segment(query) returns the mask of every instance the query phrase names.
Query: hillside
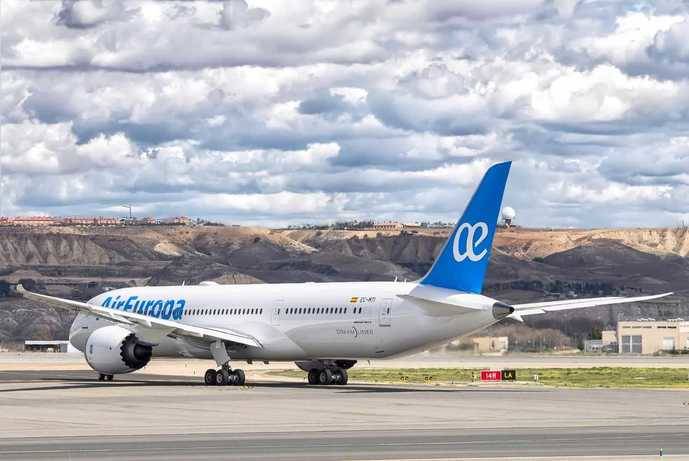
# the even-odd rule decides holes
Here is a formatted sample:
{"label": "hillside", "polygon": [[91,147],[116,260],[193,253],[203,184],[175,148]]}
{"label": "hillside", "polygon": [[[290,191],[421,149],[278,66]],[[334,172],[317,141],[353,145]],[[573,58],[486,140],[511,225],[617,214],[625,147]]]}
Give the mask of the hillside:
{"label": "hillside", "polygon": [[[237,227],[194,227],[153,226],[121,228],[70,228],[22,229],[0,228],[0,280],[11,284],[19,281],[45,292],[84,300],[110,287],[155,284],[199,283],[204,280],[214,280],[220,283],[240,283],[416,279],[428,269],[446,237],[448,230],[431,230],[410,234],[353,231],[277,230]],[[507,301],[515,302],[567,295],[588,295],[668,291],[681,292],[673,301],[641,306],[593,310],[545,318],[556,329],[574,315],[607,324],[614,323],[619,315],[661,317],[668,312],[672,317],[689,316],[689,310],[683,303],[689,278],[689,233],[682,229],[629,229],[547,230],[514,228],[499,230],[486,283],[486,292]],[[0,340],[7,341],[35,338],[65,337],[72,317],[13,297],[0,297]]]}

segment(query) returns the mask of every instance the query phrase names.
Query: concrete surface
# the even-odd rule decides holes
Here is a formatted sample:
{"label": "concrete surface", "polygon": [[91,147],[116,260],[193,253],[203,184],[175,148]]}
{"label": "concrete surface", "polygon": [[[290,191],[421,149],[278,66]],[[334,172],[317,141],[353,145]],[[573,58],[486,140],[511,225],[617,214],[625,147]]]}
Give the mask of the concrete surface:
{"label": "concrete surface", "polygon": [[0,371],[0,459],[232,459],[329,460],[506,458],[511,457],[554,459],[613,459],[657,459],[660,447],[668,459],[689,459],[689,392],[649,390],[571,390],[516,386],[421,386],[389,385],[308,386],[298,382],[258,382],[246,387],[206,387],[195,377],[136,374],[120,377],[111,383],[98,382],[92,372],[77,370],[41,370],[42,364],[33,363],[31,369]]}

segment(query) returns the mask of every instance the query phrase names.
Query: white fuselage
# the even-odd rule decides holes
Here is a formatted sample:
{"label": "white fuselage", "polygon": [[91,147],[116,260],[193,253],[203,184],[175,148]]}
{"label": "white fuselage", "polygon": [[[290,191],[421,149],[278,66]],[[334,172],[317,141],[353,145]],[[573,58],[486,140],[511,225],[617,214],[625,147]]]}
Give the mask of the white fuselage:
{"label": "white fuselage", "polygon": [[[387,357],[420,349],[482,329],[496,322],[491,310],[494,300],[480,295],[470,294],[462,295],[470,305],[483,307],[471,311],[430,313],[415,302],[400,298],[417,287],[417,283],[379,282],[309,283],[149,287],[127,288],[110,291],[94,298],[88,303],[122,310],[156,316],[170,315],[171,309],[154,311],[155,300],[168,301],[170,306],[183,307],[183,312],[177,311],[177,321],[189,325],[237,331],[255,337],[263,347],[257,348],[238,345],[228,350],[233,359],[291,361],[314,359],[358,359]],[[155,342],[153,356],[212,358],[207,342],[176,335],[172,333]],[[97,328],[111,323],[107,320],[83,313],[77,316],[70,331],[70,340],[76,348],[83,351],[88,337]]]}

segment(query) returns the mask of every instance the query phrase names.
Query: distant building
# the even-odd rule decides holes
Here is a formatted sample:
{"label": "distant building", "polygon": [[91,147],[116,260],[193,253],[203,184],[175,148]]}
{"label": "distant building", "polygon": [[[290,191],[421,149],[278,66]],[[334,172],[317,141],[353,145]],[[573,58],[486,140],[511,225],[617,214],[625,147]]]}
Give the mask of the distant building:
{"label": "distant building", "polygon": [[594,339],[592,340],[588,340],[584,341],[584,352],[589,353],[595,353],[602,352],[603,350],[603,341],[598,339]]}
{"label": "distant building", "polygon": [[485,353],[504,353],[508,351],[509,345],[509,338],[506,336],[496,337],[482,336],[472,338],[473,347],[474,353],[480,354]]}
{"label": "distant building", "polygon": [[11,217],[7,218],[7,224],[14,226],[26,226],[33,227],[46,226],[50,226],[58,224],[60,222],[58,220],[52,217],[46,216],[19,216],[15,217]]}
{"label": "distant building", "polygon": [[26,340],[24,343],[24,350],[28,352],[58,352],[65,353],[78,351],[66,340]]}
{"label": "distant building", "polygon": [[591,353],[611,353],[609,352],[618,353],[617,330],[604,330],[601,335],[601,339],[584,340],[584,352]]}
{"label": "distant building", "polygon": [[188,217],[184,216],[179,216],[177,217],[173,217],[164,219],[160,221],[161,224],[182,225],[190,225],[192,224],[192,220]]}
{"label": "distant building", "polygon": [[617,344],[617,331],[615,330],[606,330],[602,331],[601,339],[603,344],[603,346],[608,346],[613,344]]}
{"label": "distant building", "polygon": [[39,216],[19,216],[13,217],[0,217],[0,226],[21,227],[64,226],[109,226],[126,225],[130,226],[143,225],[156,225],[160,224],[177,225],[190,225],[194,223],[191,218],[184,216],[173,217],[164,219],[160,219],[153,217],[144,217],[140,218],[128,217],[120,218],[96,216],[79,216],[61,217]]}
{"label": "distant building", "polygon": [[657,321],[653,319],[641,319],[634,321],[622,321],[618,322],[616,338],[619,345],[619,353],[653,354],[658,352],[689,351],[689,322],[682,319],[676,319]]}
{"label": "distant building", "polygon": [[140,224],[145,225],[154,225],[159,224],[159,220],[153,217],[143,217],[138,220]]}
{"label": "distant building", "polygon": [[97,217],[99,218],[95,218],[95,224],[101,226],[114,226],[119,224],[119,220],[117,218],[107,217]]}
{"label": "distant building", "polygon": [[373,223],[372,229],[378,231],[401,231],[404,227],[403,223],[392,221],[385,222]]}
{"label": "distant building", "polygon": [[116,218],[106,217],[96,217],[90,216],[80,217],[67,217],[59,219],[60,224],[64,225],[77,226],[111,226],[118,225],[120,221]]}

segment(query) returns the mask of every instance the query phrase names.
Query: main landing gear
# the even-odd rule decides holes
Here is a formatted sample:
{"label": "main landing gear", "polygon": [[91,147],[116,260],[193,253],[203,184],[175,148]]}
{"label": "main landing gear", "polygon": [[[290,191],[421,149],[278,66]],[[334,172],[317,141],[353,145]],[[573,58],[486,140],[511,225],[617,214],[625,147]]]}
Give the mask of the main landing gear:
{"label": "main landing gear", "polygon": [[106,374],[101,373],[99,376],[98,380],[101,381],[113,381],[113,377],[115,377],[111,374]]}
{"label": "main landing gear", "polygon": [[232,370],[230,367],[230,359],[225,342],[218,340],[210,345],[210,351],[213,357],[220,369],[208,369],[204,376],[204,381],[206,385],[228,385],[241,386],[245,384],[245,374],[243,370],[239,369]]}
{"label": "main landing gear", "polygon": [[228,385],[241,386],[245,384],[245,374],[243,370],[239,369],[232,370],[224,367],[218,370],[209,369],[205,372],[204,381],[206,385]]}
{"label": "main landing gear", "polygon": [[310,359],[312,360],[295,361],[297,367],[308,373],[308,383],[312,385],[346,385],[348,382],[348,377],[347,370],[351,368],[356,364],[356,360],[344,359]]}
{"label": "main landing gear", "polygon": [[320,370],[315,368],[309,370],[308,375],[308,383],[314,385],[346,385],[348,381],[348,375],[346,370],[338,367],[339,368],[325,368]]}

